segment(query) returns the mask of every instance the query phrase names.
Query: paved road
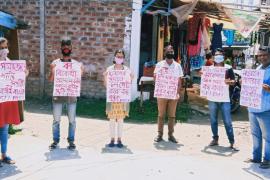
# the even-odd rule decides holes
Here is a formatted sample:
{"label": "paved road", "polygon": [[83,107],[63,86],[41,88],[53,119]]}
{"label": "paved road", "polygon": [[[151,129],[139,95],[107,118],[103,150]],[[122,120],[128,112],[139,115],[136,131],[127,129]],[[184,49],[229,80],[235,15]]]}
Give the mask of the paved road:
{"label": "paved road", "polygon": [[43,180],[66,179],[117,180],[159,180],[163,179],[179,180],[224,179],[251,180],[270,179],[270,170],[260,170],[257,165],[247,164],[242,161],[250,156],[251,146],[251,142],[248,122],[240,121],[234,122],[236,139],[240,151],[236,152],[229,149],[223,125],[219,128],[221,138],[219,147],[209,148],[207,145],[211,139],[211,134],[209,125],[203,121],[195,120],[182,124],[177,124],[176,129],[175,136],[179,139],[180,143],[176,145],[166,141],[157,144],[153,143],[153,139],[156,134],[156,125],[150,124],[125,124],[124,129],[124,137],[123,142],[128,145],[124,149],[112,148],[108,148],[104,145],[109,142],[108,133],[108,121],[83,118],[77,118],[77,138],[76,142],[78,147],[76,151],[70,151],[66,149],[67,119],[65,116],[62,120],[62,136],[60,148],[53,151],[48,151],[48,146],[51,141],[51,124],[52,118],[50,114],[26,112],[26,121],[20,126],[24,129],[22,132],[10,138],[9,153],[17,162],[15,166],[5,166],[0,169],[0,179]]}

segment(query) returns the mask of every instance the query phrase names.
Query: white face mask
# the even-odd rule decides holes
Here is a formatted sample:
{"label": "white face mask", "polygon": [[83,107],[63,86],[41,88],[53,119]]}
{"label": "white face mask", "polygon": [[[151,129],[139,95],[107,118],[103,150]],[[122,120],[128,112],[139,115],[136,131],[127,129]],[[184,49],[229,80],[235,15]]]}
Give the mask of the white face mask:
{"label": "white face mask", "polygon": [[218,63],[222,63],[224,60],[224,56],[222,55],[218,55],[214,56],[214,62]]}
{"label": "white face mask", "polygon": [[1,49],[0,52],[0,61],[2,61],[6,60],[8,53],[9,55],[9,50],[7,49]]}
{"label": "white face mask", "polygon": [[124,62],[124,58],[121,58],[115,57],[115,60],[116,64],[122,64]]}

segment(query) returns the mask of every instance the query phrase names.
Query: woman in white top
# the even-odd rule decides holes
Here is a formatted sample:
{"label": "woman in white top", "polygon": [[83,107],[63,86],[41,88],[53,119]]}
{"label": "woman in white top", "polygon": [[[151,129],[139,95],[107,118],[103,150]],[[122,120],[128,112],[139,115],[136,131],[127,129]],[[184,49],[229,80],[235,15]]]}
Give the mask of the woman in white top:
{"label": "woman in white top", "polygon": [[[121,138],[122,138],[123,121],[125,117],[129,116],[129,102],[107,102],[106,105],[106,112],[107,116],[110,121],[110,134],[111,140],[109,144],[107,145],[110,147],[114,147],[115,145],[115,138],[117,138],[117,142],[116,146],[120,148],[124,147],[123,146]],[[107,68],[107,69],[104,73],[104,84],[107,88],[107,76],[109,71],[114,70],[126,70],[130,72],[131,80],[133,76],[128,67],[127,67],[123,65],[125,60],[125,55],[123,50],[117,50],[116,52],[115,50],[113,65]]]}

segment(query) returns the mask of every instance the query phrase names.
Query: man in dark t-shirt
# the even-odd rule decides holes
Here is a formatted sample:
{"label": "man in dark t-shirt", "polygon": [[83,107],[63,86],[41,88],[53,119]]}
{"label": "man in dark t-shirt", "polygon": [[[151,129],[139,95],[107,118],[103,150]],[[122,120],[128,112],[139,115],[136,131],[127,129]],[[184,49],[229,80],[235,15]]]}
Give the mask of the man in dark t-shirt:
{"label": "man in dark t-shirt", "polygon": [[[50,146],[50,149],[54,149],[57,147],[60,140],[60,121],[63,107],[66,105],[69,122],[68,134],[68,138],[67,139],[69,144],[67,148],[72,150],[76,148],[75,143],[74,145],[75,135],[76,123],[75,119],[76,115],[76,111],[77,97],[73,96],[53,96],[52,102],[53,104],[53,119],[54,117],[52,129],[53,129],[53,142]],[[82,64],[77,61],[73,59],[71,59],[71,55],[72,49],[71,40],[66,37],[62,39],[61,44],[62,58],[57,59],[52,62],[50,66],[51,71],[50,74],[49,80],[54,83],[54,73],[56,65],[63,62],[69,62],[75,65],[77,65],[81,67],[81,73],[83,72],[83,68]]]}
{"label": "man in dark t-shirt", "polygon": [[[229,140],[230,146],[231,149],[237,150],[234,146],[235,142],[233,128],[232,123],[231,112],[230,97],[229,95],[226,99],[222,100],[211,100],[211,98],[208,98],[208,103],[210,114],[211,128],[213,136],[213,140],[209,144],[210,146],[214,146],[218,145],[219,136],[218,133],[218,111],[221,110],[222,114],[222,118],[224,123],[226,132]],[[217,49],[215,53],[214,60],[214,66],[217,67],[225,67],[227,70],[225,76],[225,82],[228,86],[229,84],[228,91],[235,83],[235,78],[233,70],[230,66],[224,63],[224,53],[222,49]]]}

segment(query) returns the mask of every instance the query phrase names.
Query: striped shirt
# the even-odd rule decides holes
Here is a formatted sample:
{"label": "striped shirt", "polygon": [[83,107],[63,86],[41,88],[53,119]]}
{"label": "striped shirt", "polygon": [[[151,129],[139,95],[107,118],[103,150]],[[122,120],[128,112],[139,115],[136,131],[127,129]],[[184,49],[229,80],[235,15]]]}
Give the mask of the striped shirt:
{"label": "striped shirt", "polygon": [[[268,92],[264,90],[262,92],[261,109],[248,108],[249,112],[258,113],[264,112],[266,111],[270,111],[270,92]],[[257,68],[258,69],[263,70],[265,71],[264,75],[264,79],[263,83],[269,85],[270,87],[270,64],[268,67],[264,68],[263,69],[262,65]]]}

